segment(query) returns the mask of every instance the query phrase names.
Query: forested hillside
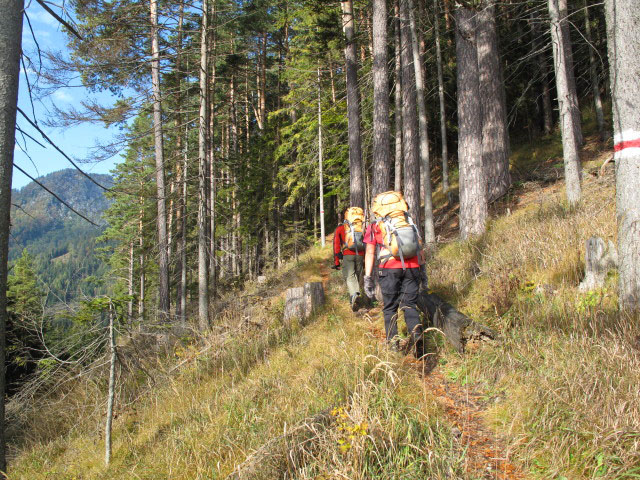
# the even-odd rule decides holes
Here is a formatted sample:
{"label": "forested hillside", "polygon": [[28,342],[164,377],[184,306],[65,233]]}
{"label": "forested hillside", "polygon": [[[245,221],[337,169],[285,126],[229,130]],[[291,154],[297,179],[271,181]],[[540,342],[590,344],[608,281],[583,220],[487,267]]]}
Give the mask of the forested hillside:
{"label": "forested hillside", "polygon": [[[9,262],[15,262],[26,248],[33,258],[34,268],[39,278],[41,288],[47,293],[47,303],[69,302],[82,296],[93,296],[102,291],[100,280],[106,271],[104,263],[96,255],[96,240],[107,224],[102,217],[110,202],[105,196],[102,188],[75,170],[67,169],[36,179],[43,185],[59,195],[60,199],[93,221],[96,225],[90,224],[34,182],[12,192],[11,235],[9,250]],[[110,175],[92,175],[94,181],[106,188],[111,187],[112,181]]]}
{"label": "forested hillside", "polygon": [[[633,0],[464,0],[70,0],[62,5],[35,0],[42,13],[66,33],[67,45],[42,48],[25,0],[0,0],[0,83],[0,362],[9,366],[0,377],[0,435],[0,470],[20,478],[424,479],[633,478],[640,475],[639,413],[640,211],[640,11]],[[111,142],[95,143],[86,162],[120,158],[111,176],[89,175],[44,130],[81,127],[118,129]],[[31,143],[54,150],[77,169],[53,173],[17,192],[10,192],[12,168],[27,174],[12,153]],[[89,97],[54,106],[40,119],[33,104],[76,89]],[[342,218],[347,207],[357,207],[360,232]],[[21,69],[29,101],[16,108]]]}

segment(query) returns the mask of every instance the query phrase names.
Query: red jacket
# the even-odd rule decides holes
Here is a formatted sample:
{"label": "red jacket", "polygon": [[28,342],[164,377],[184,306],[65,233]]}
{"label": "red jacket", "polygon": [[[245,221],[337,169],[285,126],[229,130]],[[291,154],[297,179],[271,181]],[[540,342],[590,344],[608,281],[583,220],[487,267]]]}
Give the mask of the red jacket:
{"label": "red jacket", "polygon": [[[341,253],[344,255],[356,255],[355,251],[347,249],[346,247],[342,250],[345,243],[345,229],[343,224],[340,224],[335,231],[333,243],[334,255],[334,265],[340,265],[340,259],[338,258],[338,254]],[[364,256],[365,252],[364,251],[358,251],[357,255]]]}

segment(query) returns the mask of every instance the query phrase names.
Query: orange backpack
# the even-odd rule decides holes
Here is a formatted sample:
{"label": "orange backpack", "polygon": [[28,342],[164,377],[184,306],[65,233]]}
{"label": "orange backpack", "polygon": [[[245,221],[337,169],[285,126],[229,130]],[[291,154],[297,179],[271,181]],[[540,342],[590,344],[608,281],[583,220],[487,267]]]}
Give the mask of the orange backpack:
{"label": "orange backpack", "polygon": [[392,257],[401,261],[404,270],[405,266],[404,260],[416,256],[421,248],[421,238],[417,227],[408,213],[408,206],[400,192],[390,191],[378,194],[373,200],[372,211],[376,218],[377,225],[382,235],[383,243],[379,253],[380,264],[387,262]]}
{"label": "orange backpack", "polygon": [[344,248],[357,252],[356,254],[365,250],[364,239],[364,223],[365,218],[363,209],[359,207],[351,207],[346,210],[344,217],[345,237]]}

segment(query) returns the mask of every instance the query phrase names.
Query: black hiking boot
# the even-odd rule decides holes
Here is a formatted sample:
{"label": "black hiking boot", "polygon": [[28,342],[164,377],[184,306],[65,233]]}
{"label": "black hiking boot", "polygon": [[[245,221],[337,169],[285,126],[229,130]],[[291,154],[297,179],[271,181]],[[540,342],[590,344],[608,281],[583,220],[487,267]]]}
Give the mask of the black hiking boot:
{"label": "black hiking boot", "polygon": [[362,295],[359,293],[355,293],[351,298],[351,308],[353,312],[357,312],[363,305],[362,299]]}

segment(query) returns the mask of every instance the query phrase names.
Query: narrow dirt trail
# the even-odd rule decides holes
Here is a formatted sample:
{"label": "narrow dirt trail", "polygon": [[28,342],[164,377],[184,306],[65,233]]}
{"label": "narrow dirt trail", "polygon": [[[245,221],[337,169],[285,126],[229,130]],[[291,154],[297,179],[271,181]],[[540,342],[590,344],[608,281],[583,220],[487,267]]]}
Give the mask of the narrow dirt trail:
{"label": "narrow dirt trail", "polygon": [[[453,433],[462,448],[466,449],[464,469],[467,479],[524,480],[529,478],[522,470],[510,461],[509,452],[505,440],[486,423],[484,416],[488,408],[486,400],[469,385],[463,385],[448,379],[437,364],[436,356],[432,356],[430,361],[419,361],[407,354],[403,359],[403,363],[411,366],[423,379],[425,389],[435,397],[450,424],[454,429]],[[372,322],[370,333],[384,343],[386,334],[377,325],[383,324],[382,313],[378,307],[362,314],[369,316]]]}

